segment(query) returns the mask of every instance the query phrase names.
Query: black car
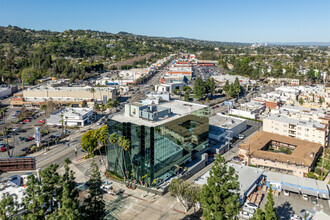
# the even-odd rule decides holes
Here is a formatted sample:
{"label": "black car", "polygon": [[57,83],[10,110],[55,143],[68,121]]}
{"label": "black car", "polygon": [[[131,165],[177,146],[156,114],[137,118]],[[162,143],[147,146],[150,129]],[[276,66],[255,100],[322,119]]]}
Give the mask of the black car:
{"label": "black car", "polygon": [[19,137],[20,142],[21,141],[23,141],[27,138],[21,137]]}

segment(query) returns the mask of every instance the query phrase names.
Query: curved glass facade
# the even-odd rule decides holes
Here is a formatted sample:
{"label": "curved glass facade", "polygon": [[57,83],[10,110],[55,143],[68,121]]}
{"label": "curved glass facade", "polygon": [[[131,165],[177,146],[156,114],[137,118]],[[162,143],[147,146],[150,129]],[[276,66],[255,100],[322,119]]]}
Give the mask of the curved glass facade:
{"label": "curved glass facade", "polygon": [[130,173],[131,178],[134,170],[134,175],[138,182],[146,183],[149,185],[157,185],[178,172],[178,169],[182,164],[195,157],[196,153],[202,150],[208,146],[209,118],[209,111],[207,106],[198,110],[194,111],[189,114],[154,127],[134,124],[134,121],[122,123],[112,119],[108,120],[108,128],[109,134],[116,133],[117,137],[124,136],[130,140],[131,146],[130,150],[125,152],[123,156],[123,151],[119,145],[108,143],[108,153],[109,169],[122,176],[125,171]]}

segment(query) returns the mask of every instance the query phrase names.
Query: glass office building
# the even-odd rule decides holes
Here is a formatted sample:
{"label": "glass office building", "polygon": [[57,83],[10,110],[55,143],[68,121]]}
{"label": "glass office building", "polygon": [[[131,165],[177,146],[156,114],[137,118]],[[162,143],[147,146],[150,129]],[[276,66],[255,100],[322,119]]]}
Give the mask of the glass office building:
{"label": "glass office building", "polygon": [[[184,167],[184,163],[194,158],[198,152],[204,149],[208,146],[209,116],[209,111],[207,106],[178,101],[174,101],[169,104],[171,108],[161,108],[162,112],[169,112],[169,114],[162,113],[162,118],[158,118],[159,112],[160,107],[154,109],[138,104],[138,110],[133,109],[133,115],[136,111],[140,111],[140,117],[144,113],[148,112],[148,118],[157,118],[156,121],[148,120],[144,118],[136,118],[126,115],[115,116],[108,120],[108,127],[109,135],[115,132],[117,137],[123,136],[130,140],[131,145],[130,149],[123,154],[122,148],[116,143],[112,144],[108,143],[108,155],[109,169],[114,172],[122,176],[123,172],[128,171],[130,176],[134,175],[139,183],[141,180],[149,185],[157,185],[178,172],[178,171]],[[125,106],[125,110],[130,106]],[[151,117],[150,114],[156,114]]]}

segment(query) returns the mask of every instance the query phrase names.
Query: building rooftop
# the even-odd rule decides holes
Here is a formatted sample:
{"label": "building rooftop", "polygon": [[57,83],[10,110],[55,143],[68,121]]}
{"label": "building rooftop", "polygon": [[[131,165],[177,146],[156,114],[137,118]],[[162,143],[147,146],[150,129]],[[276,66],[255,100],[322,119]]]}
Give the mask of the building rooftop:
{"label": "building rooftop", "polygon": [[326,182],[313,179],[309,178],[300,177],[291,175],[285,174],[269,171],[265,171],[264,173],[267,177],[267,181],[271,181],[285,183],[295,185],[300,187],[301,188],[311,188],[315,190],[315,189],[324,193],[329,194],[329,190],[327,185]]}
{"label": "building rooftop", "polygon": [[318,121],[314,120],[308,120],[298,119],[279,114],[280,115],[270,114],[269,116],[265,118],[265,119],[282,122],[296,125],[301,126],[306,126],[315,128],[324,129],[326,128],[326,125]]}
{"label": "building rooftop", "polygon": [[[86,86],[82,87],[78,86],[69,86],[53,87],[46,84],[41,84],[43,85],[39,85],[28,88],[27,91],[31,91],[36,90],[34,91],[40,90],[57,91],[90,91],[93,87],[95,91],[109,90],[113,90],[115,88],[109,87],[96,87]],[[24,94],[24,91],[23,92]]]}
{"label": "building rooftop", "polygon": [[[265,172],[264,169],[257,168],[230,163],[228,163],[228,165],[234,168],[236,173],[238,176],[238,180],[240,184],[240,194],[242,195],[250,189],[252,185],[256,182],[256,180],[260,178],[263,174]],[[207,183],[207,178],[211,175],[209,174],[210,170],[193,181],[197,184],[203,185]]]}
{"label": "building rooftop", "polygon": [[[135,124],[148,126],[151,127],[159,126],[159,125],[172,121],[181,117],[189,114],[193,112],[208,107],[205,105],[197,104],[193,103],[176,100],[172,101],[160,103],[159,106],[172,109],[171,110],[171,115],[168,117],[161,120],[155,121],[150,121],[140,118],[133,117],[129,116],[125,116],[125,113],[121,113],[115,114],[111,119],[115,120],[119,122],[130,122]],[[137,103],[141,106],[145,105],[141,103]]]}
{"label": "building rooftop", "polygon": [[[271,160],[286,163],[291,163],[298,164],[306,166],[311,166],[314,161],[315,157],[320,150],[321,145],[315,143],[294,138],[275,134],[262,131],[260,131],[254,135],[249,139],[245,140],[239,147],[243,149],[249,150],[251,157]],[[268,151],[263,149],[270,141],[274,141],[282,143],[289,144],[290,146],[294,146],[294,149],[290,155],[285,153]]]}
{"label": "building rooftop", "polygon": [[210,116],[209,124],[214,126],[226,129],[231,129],[241,123],[247,120],[236,117],[224,115],[220,113],[217,113],[217,114],[211,117]]}

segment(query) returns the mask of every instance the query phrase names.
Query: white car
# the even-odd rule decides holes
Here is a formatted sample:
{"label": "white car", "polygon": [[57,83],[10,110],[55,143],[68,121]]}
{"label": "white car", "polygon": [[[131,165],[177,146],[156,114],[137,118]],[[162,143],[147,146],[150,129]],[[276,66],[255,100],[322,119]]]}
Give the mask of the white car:
{"label": "white car", "polygon": [[241,139],[242,139],[246,136],[243,134],[238,134],[238,138]]}
{"label": "white car", "polygon": [[290,220],[301,220],[303,219],[299,216],[295,214],[291,214],[290,216]]}
{"label": "white car", "polygon": [[290,192],[286,190],[283,191],[283,192],[285,196],[289,196],[290,194]]}
{"label": "white car", "polygon": [[257,205],[251,202],[248,202],[244,203],[244,206],[246,206],[252,209],[256,209],[255,210],[259,207]]}
{"label": "white car", "polygon": [[244,205],[242,209],[243,211],[253,214],[256,212],[256,209],[248,207],[249,206]]}
{"label": "white car", "polygon": [[250,213],[245,211],[241,211],[240,213],[240,217],[244,219],[249,219],[253,217],[254,216]]}
{"label": "white car", "polygon": [[304,194],[302,196],[303,200],[308,201],[309,200],[308,195]]}
{"label": "white car", "polygon": [[109,193],[109,190],[113,189],[112,188],[112,186],[110,185],[102,185],[101,188],[105,193]]}

